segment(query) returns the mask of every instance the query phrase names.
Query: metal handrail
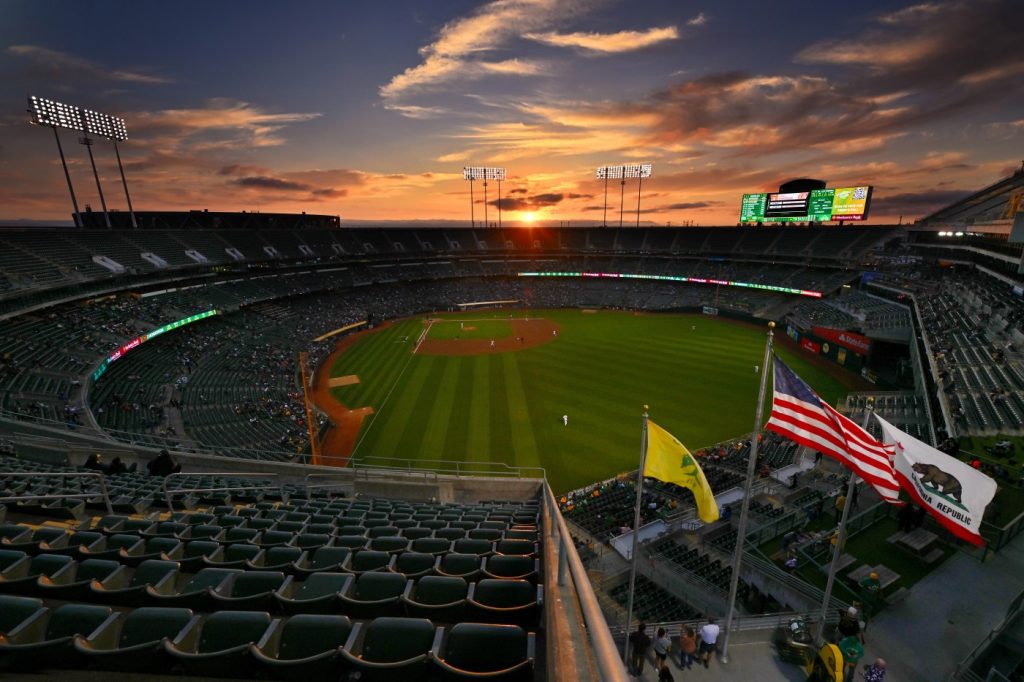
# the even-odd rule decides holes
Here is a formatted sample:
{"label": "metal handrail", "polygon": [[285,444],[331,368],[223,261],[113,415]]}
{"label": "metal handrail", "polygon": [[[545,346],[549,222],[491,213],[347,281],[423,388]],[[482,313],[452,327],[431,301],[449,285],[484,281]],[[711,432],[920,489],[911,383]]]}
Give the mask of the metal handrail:
{"label": "metal handrail", "polygon": [[579,557],[564,519],[558,508],[558,504],[550,487],[545,480],[543,487],[545,502],[549,509],[549,517],[554,520],[559,539],[559,557],[558,584],[564,584],[566,563],[571,574],[576,594],[588,633],[595,661],[604,682],[627,682],[631,679],[620,656],[586,570]]}
{"label": "metal handrail", "polygon": [[351,479],[355,477],[346,471],[343,472],[331,473],[312,473],[305,476],[303,485],[308,497],[309,490],[313,488],[324,488],[335,487],[336,484],[327,483],[317,484],[311,484],[310,481],[315,478],[340,478]]}
{"label": "metal handrail", "polygon": [[[0,477],[52,478],[55,476],[63,478],[72,478],[93,477],[98,478],[100,486],[100,494],[105,502],[108,514],[113,515],[112,503],[107,489],[104,475],[99,472],[70,472],[55,471],[51,472],[6,472],[0,473]],[[90,499],[96,496],[96,493],[75,493],[77,494],[47,495],[24,495],[0,498],[0,502],[11,502],[47,499]]]}
{"label": "metal handrail", "polygon": [[[761,614],[754,614],[738,615],[734,618],[732,626],[734,632],[773,630],[785,624],[794,619],[799,619],[808,624],[816,623],[820,617],[820,613],[792,611]],[[667,634],[671,637],[677,636],[685,625],[697,628],[707,622],[707,618],[677,621],[653,622],[647,622],[648,629],[665,628]],[[611,633],[614,638],[622,638],[626,636],[625,627],[621,625],[617,625],[610,628]],[[836,624],[839,620],[839,611],[830,611],[826,618],[826,624]]]}
{"label": "metal handrail", "polygon": [[[428,470],[440,474],[449,474],[453,473],[457,476],[485,476],[487,475],[524,477],[525,472],[536,472],[535,478],[545,478],[545,469],[541,467],[524,467],[512,466],[502,462],[435,459],[421,459],[375,456],[370,456],[351,460],[349,468],[356,469],[366,468],[411,471]],[[371,463],[376,461],[401,463],[397,465],[376,464]],[[473,470],[474,466],[487,471]],[[440,467],[436,465],[452,465],[446,468]]]}
{"label": "metal handrail", "polygon": [[[179,472],[167,475],[162,482],[162,488],[169,511],[173,511],[173,505],[172,498],[174,494],[182,493],[211,492],[225,492],[233,490],[267,490],[270,486],[265,485],[259,486],[224,486],[201,488],[177,488],[171,491],[168,487],[168,481],[174,477],[199,476],[220,476],[238,478],[278,478],[278,473],[213,472],[195,472],[187,473]],[[278,485],[279,492],[284,496],[283,486]]]}

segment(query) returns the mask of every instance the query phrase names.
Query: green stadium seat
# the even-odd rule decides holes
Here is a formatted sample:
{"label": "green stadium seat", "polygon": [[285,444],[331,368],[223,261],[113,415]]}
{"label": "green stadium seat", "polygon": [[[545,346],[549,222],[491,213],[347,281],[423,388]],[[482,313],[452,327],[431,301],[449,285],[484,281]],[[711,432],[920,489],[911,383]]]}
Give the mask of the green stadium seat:
{"label": "green stadium seat", "polygon": [[69,667],[76,667],[78,660],[73,644],[75,634],[88,636],[110,620],[116,620],[119,615],[113,612],[109,607],[83,604],[66,604],[53,610],[47,619],[42,618],[24,623],[0,641],[0,667],[24,670]]}
{"label": "green stadium seat", "polygon": [[358,574],[371,571],[381,571],[386,570],[390,561],[390,556],[387,552],[368,550],[357,551],[350,555],[343,567],[346,571]]}
{"label": "green stadium seat", "polygon": [[74,570],[63,572],[57,580],[41,575],[37,580],[35,592],[40,596],[49,599],[57,599],[67,601],[89,601],[91,596],[90,586],[93,580],[100,581],[108,579],[116,572],[125,570],[119,562],[111,560],[88,559],[77,563]]}
{"label": "green stadium seat", "polygon": [[264,649],[279,621],[273,621],[269,613],[252,611],[222,611],[211,614],[201,625],[198,636],[195,640],[176,643],[164,640],[164,648],[174,660],[175,667],[180,668],[185,674],[208,677],[227,677],[253,679],[257,671],[249,650],[254,645]]}
{"label": "green stadium seat", "polygon": [[459,540],[465,538],[467,533],[466,529],[449,527],[435,530],[434,537],[441,538],[452,541]]}
{"label": "green stadium seat", "polygon": [[483,579],[470,585],[470,591],[467,598],[473,617],[483,622],[535,625],[540,614],[544,589],[525,580],[497,579]]}
{"label": "green stadium seat", "polygon": [[306,532],[297,534],[293,544],[297,547],[305,549],[317,549],[326,546],[331,542],[332,536],[328,534]]}
{"label": "green stadium seat", "polygon": [[26,552],[20,550],[0,549],[0,573],[7,571],[8,568],[17,563],[26,561],[28,556]]}
{"label": "green stadium seat", "polygon": [[308,553],[299,547],[287,546],[274,546],[266,549],[259,562],[250,560],[247,564],[248,569],[282,571],[290,574],[297,564],[304,563],[307,559]]}
{"label": "green stadium seat", "polygon": [[540,560],[527,556],[509,555],[497,555],[485,558],[482,567],[483,574],[489,578],[530,580],[536,584],[540,574]]}
{"label": "green stadium seat", "polygon": [[494,543],[486,540],[482,540],[463,538],[465,539],[456,540],[453,544],[453,551],[460,553],[471,554],[482,556],[493,554],[494,548]]}
{"label": "green stadium seat", "polygon": [[257,529],[245,527],[228,527],[222,539],[223,542],[234,543],[240,543],[244,542],[255,543],[259,541],[261,531]]}
{"label": "green stadium seat", "polygon": [[398,536],[387,536],[385,537],[378,537],[370,540],[368,546],[368,550],[381,551],[393,554],[408,550],[410,543],[408,539]]}
{"label": "green stadium seat", "polygon": [[135,554],[125,553],[118,558],[123,565],[136,566],[147,560],[177,560],[184,553],[184,543],[174,537],[153,537],[146,540],[139,553]]}
{"label": "green stadium seat", "polygon": [[192,540],[185,543],[183,553],[181,557],[177,559],[181,566],[182,572],[195,572],[207,565],[205,558],[214,561],[220,560],[223,550],[221,545],[215,541],[209,540]]}
{"label": "green stadium seat", "polygon": [[203,568],[197,573],[190,577],[185,584],[176,586],[169,592],[147,589],[146,594],[149,604],[153,606],[187,608],[203,611],[208,609],[213,602],[208,592],[218,587],[232,576],[242,572],[236,569],[210,568]]}
{"label": "green stadium seat", "polygon": [[435,622],[456,622],[462,620],[465,615],[469,585],[466,580],[460,577],[436,576],[427,575],[419,579],[411,591],[402,597],[402,601],[408,614],[413,617],[428,618]]}
{"label": "green stadium seat", "polygon": [[411,551],[434,554],[437,555],[446,554],[452,550],[452,542],[442,538],[428,537],[413,540],[409,547]]}
{"label": "green stadium seat", "polygon": [[370,539],[382,537],[397,536],[400,534],[400,529],[397,527],[389,525],[385,525],[381,526],[367,526],[367,535]]}
{"label": "green stadium seat", "polygon": [[11,596],[0,596],[0,638],[6,637],[13,630],[30,619],[44,617],[49,611],[43,607],[42,600],[35,598]]}
{"label": "green stadium seat", "polygon": [[235,610],[257,610],[269,608],[273,601],[272,595],[277,591],[286,587],[292,578],[279,571],[243,571],[233,576],[209,593],[214,601],[216,609]]}
{"label": "green stadium seat", "polygon": [[221,546],[223,551],[216,554],[212,557],[204,557],[202,562],[205,566],[225,568],[239,568],[244,570],[247,566],[247,562],[258,564],[262,563],[261,555],[265,550],[256,545],[242,542]]}
{"label": "green stadium seat", "polygon": [[437,556],[431,554],[414,552],[403,552],[392,557],[392,561],[389,565],[389,570],[400,573],[411,579],[416,579],[432,573],[439,560]]}
{"label": "green stadium seat", "polygon": [[535,556],[537,552],[537,548],[534,542],[528,540],[518,539],[504,539],[497,542],[495,546],[495,550],[497,554],[508,555],[531,556]]}
{"label": "green stadium seat", "polygon": [[402,574],[387,572],[368,572],[358,576],[347,592],[342,593],[339,597],[342,611],[354,618],[371,618],[398,615],[401,611],[401,597],[411,591],[412,583]]}
{"label": "green stadium seat", "polygon": [[468,531],[467,537],[471,539],[481,539],[494,542],[502,539],[503,535],[503,531],[495,529],[486,529],[479,528]]}
{"label": "green stadium seat", "polygon": [[145,540],[136,534],[119,533],[106,536],[104,540],[93,544],[87,547],[79,547],[80,558],[111,559],[119,559],[125,555],[141,555],[145,545]]}
{"label": "green stadium seat", "polygon": [[465,554],[453,552],[440,557],[442,558],[435,571],[440,575],[452,577],[458,577],[470,580],[476,577],[480,572],[482,560],[480,556],[473,554]]}
{"label": "green stadium seat", "polygon": [[416,618],[381,617],[367,624],[357,623],[340,655],[349,662],[354,675],[358,673],[360,682],[387,682],[398,680],[405,682],[420,682],[428,679],[430,672],[430,653],[437,630],[429,620]]}
{"label": "green stadium seat", "polygon": [[317,572],[332,572],[343,571],[342,567],[351,552],[348,548],[340,547],[322,547],[317,549],[301,564],[296,564],[293,569],[294,575],[302,576]]}
{"label": "green stadium seat", "polygon": [[294,537],[294,533],[290,531],[276,530],[265,531],[261,534],[256,544],[262,547],[267,548],[292,544],[291,543]]}
{"label": "green stadium seat", "polygon": [[431,537],[433,534],[433,530],[427,528],[417,527],[402,528],[400,535],[405,538],[411,541],[427,537]]}
{"label": "green stadium seat", "polygon": [[477,679],[500,680],[532,680],[535,662],[535,639],[533,634],[513,625],[493,625],[466,622],[455,624],[447,634],[440,633],[435,642],[432,658],[442,674],[442,679],[455,680]]}
{"label": "green stadium seat", "polygon": [[77,635],[74,639],[74,646],[79,655],[84,659],[86,668],[140,673],[151,673],[163,670],[161,664],[166,655],[163,641],[179,642],[196,634],[201,619],[188,609],[171,608],[141,607],[127,613],[119,630],[113,622],[100,627],[90,636]]}
{"label": "green stadium seat", "polygon": [[293,581],[281,587],[273,596],[279,609],[287,614],[312,613],[322,614],[338,612],[338,598],[340,594],[348,592],[355,577],[351,573],[329,572],[310,573],[303,581]]}
{"label": "green stadium seat", "polygon": [[172,561],[149,560],[142,563],[130,574],[126,571],[117,571],[102,582],[95,581],[89,586],[93,599],[102,603],[129,606],[144,605],[151,594],[170,595],[178,575],[179,563]]}
{"label": "green stadium seat", "polygon": [[309,614],[292,616],[284,624],[276,644],[272,639],[266,648],[253,647],[252,653],[262,676],[286,680],[340,680],[348,668],[347,661],[341,657],[340,651],[349,638],[352,628],[351,621],[345,616]]}
{"label": "green stadium seat", "polygon": [[65,572],[73,574],[75,563],[71,556],[52,554],[41,554],[34,557],[25,555],[23,559],[12,563],[0,574],[0,593],[8,593],[31,592],[35,590],[39,576],[45,576],[57,581],[61,581]]}

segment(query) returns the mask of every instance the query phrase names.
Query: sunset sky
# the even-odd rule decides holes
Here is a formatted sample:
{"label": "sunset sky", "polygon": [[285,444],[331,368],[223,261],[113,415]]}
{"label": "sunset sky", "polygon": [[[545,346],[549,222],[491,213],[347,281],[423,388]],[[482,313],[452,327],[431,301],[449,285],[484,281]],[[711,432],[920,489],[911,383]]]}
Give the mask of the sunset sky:
{"label": "sunset sky", "polygon": [[[256,210],[336,214],[351,225],[383,221],[468,221],[471,206],[463,165],[497,165],[509,169],[502,195],[505,221],[601,221],[604,186],[593,177],[598,165],[649,161],[655,175],[643,185],[642,220],[659,224],[735,225],[742,192],[773,190],[792,177],[816,177],[832,186],[875,185],[872,222],[910,221],[1019,169],[1024,150],[1024,1],[976,0],[957,2],[748,2],[689,0],[515,0],[259,2],[245,1],[108,2],[3,0],[0,45],[0,224],[20,220],[69,220],[70,204],[51,132],[28,124],[25,95],[34,94],[125,117],[130,138],[121,148],[136,210]],[[84,150],[68,130],[62,136],[80,203],[100,207]],[[111,146],[94,146],[110,208],[126,208]],[[611,186],[609,223],[618,218],[618,186]],[[636,211],[635,180],[626,187],[626,209]],[[494,185],[490,186],[490,219],[496,220]],[[484,200],[477,184],[477,219],[482,218]]]}

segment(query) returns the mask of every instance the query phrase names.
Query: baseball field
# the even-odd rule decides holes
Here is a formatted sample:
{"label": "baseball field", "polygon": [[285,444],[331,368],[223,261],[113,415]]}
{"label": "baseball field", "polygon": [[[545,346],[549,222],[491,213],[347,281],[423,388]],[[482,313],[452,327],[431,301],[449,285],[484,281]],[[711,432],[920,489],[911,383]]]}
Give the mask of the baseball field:
{"label": "baseball field", "polygon": [[[361,418],[352,422],[352,458],[385,457],[503,463],[513,466],[544,467],[555,492],[566,491],[638,466],[642,405],[649,404],[651,417],[693,449],[751,431],[766,328],[709,316],[636,314],[630,312],[563,310],[506,311],[470,311],[405,319],[353,338],[327,368],[334,384],[329,395]],[[786,362],[832,404],[850,390],[864,386],[859,377],[777,344],[776,349]]]}

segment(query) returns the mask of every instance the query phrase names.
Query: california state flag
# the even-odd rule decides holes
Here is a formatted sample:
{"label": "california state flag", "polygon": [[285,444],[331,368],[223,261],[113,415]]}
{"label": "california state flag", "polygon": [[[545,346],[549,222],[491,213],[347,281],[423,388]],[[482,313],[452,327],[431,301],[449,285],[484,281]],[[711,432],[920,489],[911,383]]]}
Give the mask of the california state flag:
{"label": "california state flag", "polygon": [[935,517],[938,522],[957,537],[977,545],[983,545],[984,541],[980,534],[981,521],[986,507],[994,497],[997,487],[995,480],[959,460],[944,453],[898,429],[874,414],[882,429],[884,443],[895,445],[894,461],[896,477],[900,484],[914,500]]}

